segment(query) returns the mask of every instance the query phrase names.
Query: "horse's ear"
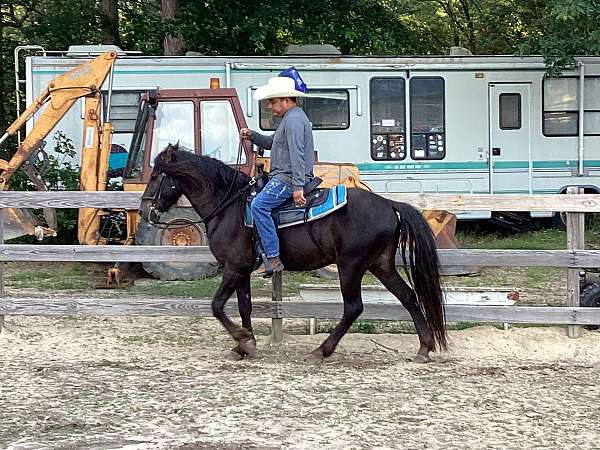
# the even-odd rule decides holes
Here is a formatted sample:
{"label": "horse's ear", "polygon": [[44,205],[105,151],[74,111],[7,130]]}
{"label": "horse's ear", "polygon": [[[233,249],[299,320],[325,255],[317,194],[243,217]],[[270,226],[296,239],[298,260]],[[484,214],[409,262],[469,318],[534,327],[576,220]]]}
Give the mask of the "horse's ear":
{"label": "horse's ear", "polygon": [[158,156],[159,160],[163,162],[174,162],[175,158],[174,151],[178,149],[178,143],[174,145],[173,146],[170,142],[165,149],[165,150],[161,152]]}

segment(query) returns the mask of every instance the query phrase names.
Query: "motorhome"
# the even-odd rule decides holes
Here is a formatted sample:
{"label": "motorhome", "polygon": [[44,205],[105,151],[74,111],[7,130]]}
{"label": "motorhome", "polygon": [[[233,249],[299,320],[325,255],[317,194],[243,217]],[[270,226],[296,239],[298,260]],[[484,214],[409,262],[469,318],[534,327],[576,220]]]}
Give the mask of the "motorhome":
{"label": "motorhome", "polygon": [[[115,130],[113,142],[128,151],[142,92],[159,88],[205,88],[217,80],[221,87],[232,87],[237,90],[249,127],[264,133],[272,133],[276,126],[264,103],[254,100],[252,91],[290,65],[297,69],[309,87],[308,96],[301,103],[313,125],[317,156],[320,161],[355,163],[362,177],[376,192],[475,193],[563,193],[568,186],[582,186],[589,192],[600,192],[600,57],[577,57],[574,68],[564,71],[560,77],[549,77],[542,57],[450,55],[441,56],[347,56],[325,51],[261,57],[237,56],[150,56],[121,52],[115,65],[110,114]],[[104,50],[78,47],[67,52],[30,54],[25,59],[26,103],[30,103],[52,79]],[[193,148],[203,126],[193,123],[194,103],[182,101],[156,113],[165,115],[163,141],[174,140]],[[66,115],[56,128],[72,140],[76,149],[81,147],[82,102]],[[461,218],[490,218],[490,212],[475,212]],[[212,153],[212,148],[196,148],[197,152]]]}

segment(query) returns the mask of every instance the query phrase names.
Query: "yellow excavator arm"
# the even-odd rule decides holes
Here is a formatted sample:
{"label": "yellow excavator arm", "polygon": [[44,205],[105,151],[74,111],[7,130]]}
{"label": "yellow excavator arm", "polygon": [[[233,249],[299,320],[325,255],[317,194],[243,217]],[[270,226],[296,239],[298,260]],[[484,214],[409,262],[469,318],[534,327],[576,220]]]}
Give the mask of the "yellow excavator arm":
{"label": "yellow excavator arm", "polygon": [[85,63],[54,79],[23,113],[9,126],[0,140],[0,144],[10,136],[15,134],[37,111],[47,104],[32,129],[28,134],[10,161],[0,160],[0,169],[2,173],[0,177],[0,190],[4,190],[11,176],[35,151],[43,140],[79,98],[91,96],[100,96],[100,88],[110,73],[117,55],[115,51],[109,51],[89,62]]}
{"label": "yellow excavator arm", "polygon": [[[34,125],[15,153],[9,161],[0,159],[0,190],[7,189],[10,178],[38,149],[49,133],[80,98],[85,98],[84,134],[83,138],[81,184],[83,190],[103,189],[105,185],[99,179],[105,180],[112,137],[112,127],[109,121],[100,126],[101,87],[113,68],[117,55],[116,51],[107,51],[91,61],[82,64],[52,80],[44,90],[8,128],[0,140],[0,144],[13,135],[37,112],[43,108]],[[53,235],[54,230],[34,226],[35,219],[29,210],[7,210],[8,223],[12,225],[7,234],[7,238],[17,237],[24,234],[34,234],[33,229],[39,238],[43,235]],[[51,228],[56,226],[52,210],[44,210],[47,222]],[[37,189],[46,189],[42,180],[34,179]],[[83,215],[94,216],[93,210],[84,210]],[[28,171],[29,177],[33,175]]]}

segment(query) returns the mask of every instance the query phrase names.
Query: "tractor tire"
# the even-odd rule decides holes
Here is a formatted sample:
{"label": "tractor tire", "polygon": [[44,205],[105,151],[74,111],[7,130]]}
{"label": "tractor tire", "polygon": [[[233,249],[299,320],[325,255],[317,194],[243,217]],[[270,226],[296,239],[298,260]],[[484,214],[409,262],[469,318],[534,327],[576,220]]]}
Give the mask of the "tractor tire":
{"label": "tractor tire", "polygon": [[[600,284],[595,282],[587,284],[581,292],[580,297],[580,305],[587,307],[600,307]],[[592,330],[596,330],[600,328],[600,324],[596,325],[585,326],[586,328]]]}
{"label": "tractor tire", "polygon": [[[198,245],[209,245],[204,224],[195,223],[174,228],[160,228],[149,224],[146,220],[142,219],[135,236],[136,245],[181,245],[185,246]],[[215,275],[218,271],[218,263],[156,262],[143,262],[143,267],[152,277],[167,281],[180,280],[196,280]],[[199,216],[190,208],[174,207],[160,216],[160,221],[166,223],[173,223],[179,219],[186,219],[192,222],[196,222],[200,220]]]}

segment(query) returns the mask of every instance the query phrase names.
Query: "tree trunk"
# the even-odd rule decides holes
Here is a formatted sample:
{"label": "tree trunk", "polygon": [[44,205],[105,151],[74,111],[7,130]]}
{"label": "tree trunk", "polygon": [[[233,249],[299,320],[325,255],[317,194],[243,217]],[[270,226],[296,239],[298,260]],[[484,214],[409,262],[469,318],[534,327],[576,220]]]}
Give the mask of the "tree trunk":
{"label": "tree trunk", "polygon": [[177,0],[161,0],[161,21],[167,25],[167,32],[166,32],[163,44],[164,51],[164,55],[180,55],[183,51],[183,38],[177,33],[173,33],[169,30],[174,22],[177,8]]}
{"label": "tree trunk", "polygon": [[4,27],[0,24],[0,135],[4,134],[8,121],[6,117],[5,103],[5,96],[7,92],[5,81],[4,55],[5,51],[3,41],[4,43]]}
{"label": "tree trunk", "polygon": [[103,37],[103,44],[108,44],[120,46],[119,28],[118,21],[118,0],[101,0],[100,4],[101,22]]}

